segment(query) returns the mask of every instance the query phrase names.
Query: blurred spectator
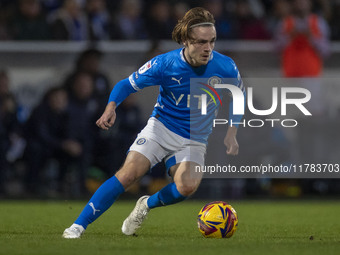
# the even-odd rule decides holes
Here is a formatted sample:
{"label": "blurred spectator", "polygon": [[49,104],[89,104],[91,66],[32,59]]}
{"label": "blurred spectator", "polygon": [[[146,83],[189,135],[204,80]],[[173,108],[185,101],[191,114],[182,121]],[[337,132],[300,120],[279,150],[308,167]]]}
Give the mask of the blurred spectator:
{"label": "blurred spectator", "polygon": [[53,88],[48,91],[40,104],[35,108],[25,126],[25,130],[27,145],[25,156],[27,163],[27,170],[26,183],[28,191],[34,193],[39,192],[43,183],[43,176],[45,168],[51,159],[56,160],[59,164],[58,175],[58,188],[61,189],[64,179],[64,174],[67,168],[67,164],[70,162],[70,158],[79,156],[82,150],[80,143],[73,139],[70,139],[67,128],[68,119],[67,112],[68,100],[66,91],[61,88]]}
{"label": "blurred spectator", "polygon": [[[268,39],[270,35],[274,31],[277,20],[283,18],[288,12],[288,7],[293,0],[203,0],[199,1],[189,0],[184,1],[172,0],[121,0],[117,1],[101,0],[19,0],[15,1],[5,0],[0,0],[0,40],[12,39],[17,40],[45,40],[49,39],[78,41],[85,40],[102,40],[171,39],[172,28],[178,19],[182,18],[186,10],[191,7],[202,6],[206,8],[214,15],[216,22],[215,26],[219,37],[226,39]],[[325,0],[311,0],[313,4],[312,11],[321,16],[331,23],[334,39],[339,38],[337,30],[338,24],[337,20],[339,15],[337,13],[338,0],[331,1]],[[13,9],[18,9],[15,14]]]}
{"label": "blurred spectator", "polygon": [[271,9],[269,14],[267,17],[267,25],[268,29],[270,32],[272,37],[276,34],[276,30],[279,22],[291,14],[291,3],[287,0],[277,0],[273,2],[272,9]]}
{"label": "blurred spectator", "polygon": [[116,0],[114,1],[110,0],[106,0],[107,10],[108,8],[109,13],[114,13],[118,10],[122,0]]}
{"label": "blurred spectator", "polygon": [[271,12],[273,8],[273,6],[277,0],[261,0],[265,13],[267,13],[267,14]]}
{"label": "blurred spectator", "polygon": [[10,97],[9,95],[0,97],[0,193],[4,192],[3,191],[3,186],[5,182],[6,174],[8,173],[9,169],[9,163],[6,157],[7,152],[10,146],[9,133],[10,132],[13,120],[13,116],[12,109],[13,101]]}
{"label": "blurred spectator", "polygon": [[278,26],[276,37],[276,46],[282,53],[281,65],[283,73],[285,77],[317,77],[321,75],[323,63],[323,58],[329,54],[329,29],[325,20],[321,17],[311,13],[312,6],[310,0],[293,0],[293,13],[291,16],[284,18]]}
{"label": "blurred spectator", "polygon": [[5,96],[9,94],[10,94],[9,87],[9,78],[7,72],[4,70],[0,70],[0,96]]}
{"label": "blurred spectator", "polygon": [[184,17],[185,13],[190,9],[190,6],[185,2],[178,2],[174,4],[173,9],[173,16],[174,22],[176,22]]}
{"label": "blurred spectator", "polygon": [[93,95],[96,102],[98,106],[98,109],[100,112],[104,110],[107,103],[108,98],[111,88],[110,82],[108,78],[100,69],[100,64],[102,53],[98,50],[93,48],[89,48],[80,54],[76,62],[74,70],[66,79],[64,83],[65,88],[70,92],[73,81],[79,72],[85,72],[91,75],[94,83],[94,88]]}
{"label": "blurred spectator", "polygon": [[145,64],[146,62],[155,57],[158,55],[165,53],[161,50],[159,40],[154,40],[150,42],[150,47],[143,58],[139,66],[141,66]]}
{"label": "blurred spectator", "polygon": [[224,10],[224,2],[221,0],[214,0],[210,1],[205,1],[205,4],[202,6],[212,13],[215,19],[215,25],[218,38],[226,39],[227,38],[232,38],[233,36],[232,23],[230,19],[229,20],[227,14]]}
{"label": "blurred spectator", "polygon": [[156,0],[151,2],[145,7],[146,13],[146,26],[148,30],[148,34],[150,39],[171,39],[172,31],[174,26],[174,22],[171,18],[171,7],[168,1],[162,0]]}
{"label": "blurred spectator", "polygon": [[110,36],[110,16],[106,8],[106,4],[105,0],[87,0],[86,3],[86,11],[89,25],[90,33],[90,39],[93,40],[108,40]]}
{"label": "blurred spectator", "polygon": [[69,40],[74,41],[89,40],[89,28],[88,23],[85,12],[81,8],[77,0],[65,0],[63,4],[62,8],[55,12],[51,20],[52,35],[53,39],[58,40]]}
{"label": "blurred spectator", "polygon": [[313,96],[313,101],[308,102],[307,106],[314,116],[324,116],[327,108],[322,87],[321,80],[316,79],[322,75],[323,63],[323,59],[329,55],[330,48],[329,41],[329,28],[327,23],[322,17],[312,13],[312,2],[309,0],[294,0],[292,4],[292,15],[285,18],[279,25],[276,36],[276,46],[282,52],[281,61],[281,66],[284,77],[292,77],[305,78],[299,80],[300,86],[305,87],[310,91]]}
{"label": "blurred spectator", "polygon": [[254,12],[253,12],[249,3],[247,0],[241,0],[236,2],[235,19],[235,25],[234,29],[237,39],[254,40],[265,40],[270,39],[270,35],[266,27],[265,23],[263,19],[255,16]]}
{"label": "blurred spectator", "polygon": [[10,19],[13,15],[14,9],[15,9],[15,5],[14,1],[8,0],[0,0],[0,40],[6,40],[11,39],[10,36],[8,24]]}
{"label": "blurred spectator", "polygon": [[50,31],[49,27],[47,23],[46,17],[41,8],[39,0],[19,0],[17,10],[9,24],[9,29],[12,39],[17,40],[45,40],[50,39]]}
{"label": "blurred spectator", "polygon": [[63,1],[64,0],[40,0],[42,7],[44,10],[48,18],[49,18],[49,16],[60,8],[62,7]]}
{"label": "blurred spectator", "polygon": [[20,136],[21,130],[19,123],[16,116],[17,114],[17,108],[16,103],[14,97],[9,90],[9,79],[6,71],[2,70],[0,72],[0,194],[3,190],[6,177],[10,170],[10,164],[20,156],[23,149],[22,144],[22,140]]}
{"label": "blurred spectator", "polygon": [[145,25],[144,21],[142,17],[142,4],[141,0],[122,0],[119,11],[116,15],[113,28],[112,35],[112,39],[130,39],[128,40],[137,39],[145,39],[147,36]]}
{"label": "blurred spectator", "polygon": [[78,183],[75,184],[80,187],[77,187],[76,192],[81,192],[82,195],[85,190],[85,181],[88,170],[92,163],[92,151],[97,127],[95,123],[97,117],[98,107],[97,102],[93,99],[94,87],[93,80],[91,74],[80,71],[75,74],[73,81],[70,88],[68,114],[69,118],[68,125],[68,132],[69,138],[78,142],[81,146],[80,153],[74,159],[74,169],[76,170]]}
{"label": "blurred spectator", "polygon": [[313,6],[312,11],[318,15],[323,17],[324,19],[328,21],[331,19],[332,13],[332,6],[331,2],[335,2],[336,1],[322,0],[313,0],[312,3]]}
{"label": "blurred spectator", "polygon": [[[119,151],[126,153],[140,131],[143,125],[141,117],[141,113],[139,108],[136,102],[136,95],[132,94],[120,105],[119,110],[117,107],[117,119],[119,119],[118,123],[118,142],[120,150]],[[125,159],[123,154],[120,161],[122,163],[122,159]]]}
{"label": "blurred spectator", "polygon": [[94,148],[95,162],[96,166],[100,167],[109,176],[113,175],[122,165],[127,152],[143,125],[140,110],[136,103],[135,94],[131,94],[127,99],[125,99],[116,111],[117,118],[114,127],[109,132],[98,129],[98,135],[96,139],[95,150]]}
{"label": "blurred spectator", "polygon": [[330,17],[331,34],[331,38],[334,40],[340,40],[340,14],[339,16],[340,10],[340,0],[335,0],[337,1],[333,1],[332,12],[331,19]]}

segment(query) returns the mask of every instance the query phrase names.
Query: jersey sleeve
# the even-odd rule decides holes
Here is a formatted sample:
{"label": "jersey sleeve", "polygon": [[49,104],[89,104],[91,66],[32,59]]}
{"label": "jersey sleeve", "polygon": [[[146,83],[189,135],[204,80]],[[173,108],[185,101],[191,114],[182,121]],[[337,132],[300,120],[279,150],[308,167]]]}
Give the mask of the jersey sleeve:
{"label": "jersey sleeve", "polygon": [[111,92],[109,99],[109,103],[113,101],[115,102],[117,106],[128,96],[132,93],[136,92],[146,87],[161,84],[162,77],[162,73],[161,66],[162,68],[161,59],[162,59],[159,55],[146,63],[135,72],[130,75],[127,79],[122,80],[116,84]]}
{"label": "jersey sleeve", "polygon": [[146,63],[135,72],[130,75],[129,77],[129,81],[132,87],[137,91],[149,86],[160,85],[162,80],[162,67],[164,66],[162,55],[161,55],[152,59]]}
{"label": "jersey sleeve", "polygon": [[235,81],[235,85],[241,89],[244,94],[245,90],[241,76],[239,71],[234,61],[231,60],[231,67],[232,65],[231,76],[232,78],[236,78]]}
{"label": "jersey sleeve", "polygon": [[108,103],[113,102],[115,102],[118,107],[124,99],[125,100],[131,93],[132,93],[136,92],[131,85],[128,79],[126,78],[117,83],[112,90],[110,95]]}
{"label": "jersey sleeve", "polygon": [[[230,73],[231,71],[231,76],[233,79],[233,84],[239,88],[243,93],[244,101],[245,104],[246,100],[246,94],[244,85],[239,71],[236,65],[232,59],[231,62],[231,68]],[[238,125],[242,119],[243,117],[243,115],[239,115],[233,114],[233,102],[232,99],[229,105],[229,123],[234,123],[231,125],[238,127]]]}

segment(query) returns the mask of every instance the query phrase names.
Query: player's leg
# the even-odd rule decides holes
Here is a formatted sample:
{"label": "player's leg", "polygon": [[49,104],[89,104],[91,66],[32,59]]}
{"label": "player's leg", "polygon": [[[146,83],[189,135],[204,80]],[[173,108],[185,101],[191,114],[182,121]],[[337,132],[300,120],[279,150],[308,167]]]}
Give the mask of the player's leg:
{"label": "player's leg", "polygon": [[187,144],[183,149],[183,145],[181,150],[175,152],[167,157],[165,160],[166,165],[169,170],[169,174],[173,177],[174,182],[169,184],[149,198],[147,203],[148,203],[149,208],[153,208],[161,206],[173,204],[184,200],[195,192],[199,185],[201,181],[202,177],[202,173],[196,171],[196,167],[204,165],[204,160],[206,149],[206,145],[198,142],[187,140]]}
{"label": "player's leg", "polygon": [[[171,167],[170,170],[171,174],[174,178],[174,182],[169,184],[163,188],[158,192],[150,197],[148,196],[142,196],[137,202],[135,207],[130,214],[124,221],[122,227],[122,232],[126,235],[133,235],[140,226],[146,217],[151,208],[173,204],[184,200],[196,190],[200,182],[200,178],[194,177],[189,173],[192,166],[198,164],[191,162],[181,162]],[[178,191],[177,186],[181,188]]]}
{"label": "player's leg", "polygon": [[84,232],[88,225],[94,221],[107,210],[124,191],[137,180],[145,174],[149,170],[150,166],[150,162],[145,156],[140,153],[135,151],[129,152],[125,161],[121,169],[112,177],[102,184],[94,194],[90,200],[72,226],[64,231],[63,237],[68,238],[79,238],[83,232]]}
{"label": "player's leg", "polygon": [[174,182],[172,182],[150,197],[147,202],[148,206],[150,209],[162,206],[174,204],[180,202],[184,200],[189,196],[193,194],[197,189],[201,181],[202,177],[202,173],[198,172],[195,172],[195,167],[200,165],[194,162],[186,161],[175,165],[170,168],[170,174],[173,178]]}
{"label": "player's leg", "polygon": [[[150,127],[154,128],[150,131],[156,134],[160,138],[156,140],[150,139],[145,139],[142,134],[131,147],[131,149],[139,151],[148,157],[151,163],[151,166],[165,158],[167,168],[170,170],[175,182],[168,185],[155,194],[150,197],[146,196],[141,197],[137,202],[135,207],[133,210],[123,223],[122,232],[127,235],[132,235],[141,225],[150,209],[157,207],[176,203],[182,201],[196,190],[202,177],[190,175],[190,169],[194,169],[195,165],[203,165],[206,146],[200,143],[191,141],[180,136],[172,132],[156,119],[150,119]],[[182,193],[178,191],[176,184],[180,185]],[[193,186],[190,190],[189,186]],[[189,161],[194,162],[190,164]]]}
{"label": "player's leg", "polygon": [[[128,217],[124,221],[122,227],[122,232],[126,235],[133,235],[140,226],[146,217],[150,209],[147,204],[147,200],[150,196],[143,196],[139,198],[134,208]],[[148,166],[153,166],[162,160],[166,154],[166,152],[159,143],[151,139],[137,138],[135,143],[131,146],[130,150],[138,151],[149,159],[150,165]],[[124,172],[120,172],[118,176],[122,182],[128,181],[132,177],[125,176]]]}
{"label": "player's leg", "polygon": [[180,202],[184,200],[189,196],[193,194],[197,189],[201,181],[202,177],[202,173],[192,173],[195,169],[199,164],[192,162],[182,162],[171,167],[170,172],[174,179],[174,182],[169,184],[153,195],[151,197],[147,196],[142,196],[137,202],[135,207],[128,217],[124,220],[122,227],[122,232],[127,235],[133,235],[140,226],[146,217],[148,213],[152,208],[174,204]]}

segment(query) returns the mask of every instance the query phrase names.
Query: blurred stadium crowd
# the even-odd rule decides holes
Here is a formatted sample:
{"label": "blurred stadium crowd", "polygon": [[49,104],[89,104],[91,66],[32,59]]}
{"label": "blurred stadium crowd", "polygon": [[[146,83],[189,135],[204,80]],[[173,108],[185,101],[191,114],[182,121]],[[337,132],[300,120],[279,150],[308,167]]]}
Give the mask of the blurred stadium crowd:
{"label": "blurred stadium crowd", "polygon": [[[4,197],[10,195],[29,196],[52,196],[82,197],[95,190],[102,181],[113,174],[121,165],[126,152],[137,134],[145,124],[133,95],[123,102],[117,111],[116,125],[107,133],[100,130],[93,124],[104,110],[113,82],[99,69],[102,52],[92,48],[81,53],[74,64],[74,68],[64,79],[60,86],[49,89],[27,118],[20,118],[21,108],[11,90],[11,83],[7,70],[0,70],[0,193]],[[148,0],[121,0],[117,1],[93,0],[0,0],[0,41],[56,40],[71,41],[134,40],[154,40],[171,39],[171,32],[175,23],[190,7],[203,6],[215,15],[218,38],[225,39],[254,40],[271,40],[274,36],[279,22],[291,13],[292,0],[208,0],[204,1]],[[313,12],[324,18],[329,26],[331,39],[340,40],[340,1],[313,0]],[[289,152],[286,139],[278,130],[261,130],[253,136],[261,140],[267,156],[271,154],[281,156],[277,163],[287,160]],[[151,193],[166,182],[164,172],[156,169],[145,183],[152,189],[147,192]],[[258,153],[262,152],[257,145],[253,147],[246,145],[249,151],[247,159],[251,165],[259,160]],[[260,184],[250,180],[247,187],[251,192],[256,193],[259,185],[266,186],[266,180],[261,180]],[[279,132],[274,135],[280,142],[270,138],[263,142],[270,132]],[[245,182],[230,180],[239,192],[237,186],[244,186]],[[293,180],[293,192],[297,196],[301,192]],[[240,143],[246,144],[251,132],[246,136],[240,137]],[[220,181],[216,180],[215,187],[226,186]],[[161,52],[155,47],[153,55]],[[250,155],[254,157],[252,162]]]}
{"label": "blurred stadium crowd", "polygon": [[[60,192],[65,190],[66,181],[72,179],[72,189],[66,192],[77,196],[86,195],[89,188],[86,184],[86,177],[92,174],[93,180],[102,180],[114,174],[114,169],[118,169],[121,164],[125,154],[143,124],[139,111],[132,96],[125,100],[117,111],[117,121],[115,127],[108,132],[103,132],[93,124],[104,110],[111,87],[109,80],[99,69],[100,51],[91,49],[85,51],[79,56],[74,69],[65,79],[61,86],[50,88],[31,112],[27,119],[20,118],[21,106],[17,104],[15,97],[10,91],[10,83],[8,75],[4,70],[0,72],[0,150],[1,183],[0,187],[4,189],[8,188],[6,181],[13,179],[20,180],[23,189],[29,194],[33,195],[43,193],[47,191]],[[69,172],[73,176],[67,176]],[[92,165],[97,167],[91,169]]]}
{"label": "blurred stadium crowd", "polygon": [[[207,8],[215,16],[218,37],[224,39],[253,39],[266,40],[270,39],[275,30],[276,23],[291,12],[291,0],[203,0],[199,1],[189,0],[120,0],[114,1],[103,0],[0,0],[0,40],[68,40],[72,41],[89,40],[171,39],[171,32],[174,25],[190,7],[201,6]],[[329,24],[332,40],[340,40],[340,19],[338,14],[340,10],[340,0],[313,0],[313,12],[325,18]]]}

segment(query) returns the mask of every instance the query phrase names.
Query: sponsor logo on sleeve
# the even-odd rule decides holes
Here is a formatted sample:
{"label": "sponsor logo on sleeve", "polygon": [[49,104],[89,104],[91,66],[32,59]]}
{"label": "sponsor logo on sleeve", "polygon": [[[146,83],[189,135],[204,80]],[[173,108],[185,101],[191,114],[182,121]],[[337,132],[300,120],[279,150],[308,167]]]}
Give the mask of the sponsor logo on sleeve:
{"label": "sponsor logo on sleeve", "polygon": [[139,74],[143,74],[144,73],[148,70],[154,65],[156,64],[156,61],[153,62],[153,63],[150,61],[148,61],[148,62],[143,65],[143,66],[139,68],[138,72]]}

